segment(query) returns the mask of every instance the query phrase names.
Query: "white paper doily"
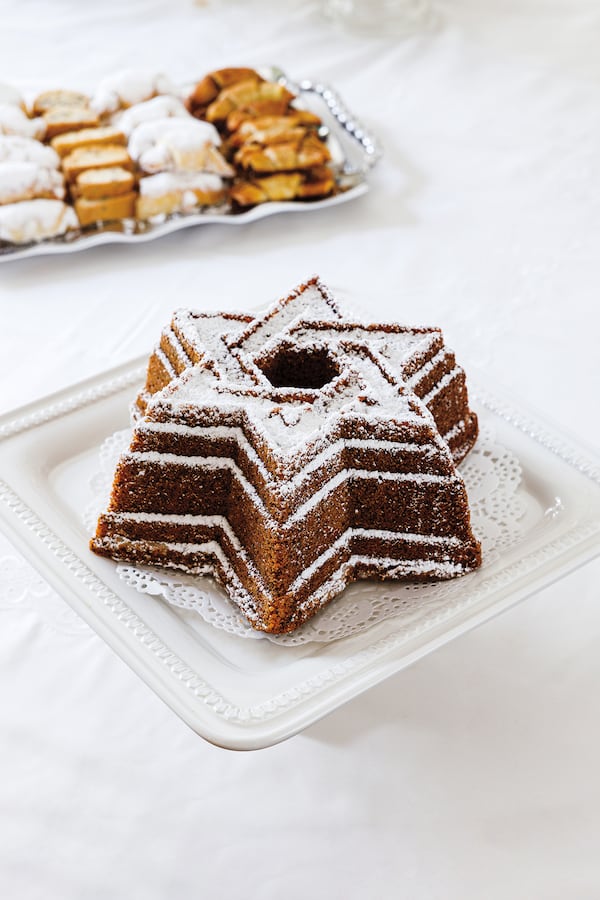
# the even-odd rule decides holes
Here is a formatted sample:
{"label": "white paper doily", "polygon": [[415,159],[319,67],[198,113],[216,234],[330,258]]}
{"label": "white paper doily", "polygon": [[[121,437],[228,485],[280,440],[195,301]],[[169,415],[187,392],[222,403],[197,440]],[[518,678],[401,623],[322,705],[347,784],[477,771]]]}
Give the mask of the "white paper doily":
{"label": "white paper doily", "polygon": [[[328,642],[355,634],[386,619],[401,615],[406,619],[422,616],[424,610],[448,605],[469,576],[439,583],[410,585],[392,582],[360,581],[351,585],[314,617],[291,634],[275,636],[255,631],[213,579],[138,566],[119,565],[117,571],[122,580],[140,592],[160,597],[173,606],[197,612],[204,620],[215,627],[243,638],[266,639],[284,645],[298,645],[313,641]],[[522,470],[514,454],[499,444],[489,429],[483,429],[476,444],[460,468],[468,493],[474,531],[481,542],[485,566],[497,558],[498,553],[518,541],[522,535],[520,523],[524,514],[524,504],[518,493]],[[91,481],[95,500],[86,513],[86,525],[92,534],[98,513],[106,507],[116,463],[120,454],[128,448],[131,432],[126,430],[113,434],[103,444],[100,453],[100,470]]]}

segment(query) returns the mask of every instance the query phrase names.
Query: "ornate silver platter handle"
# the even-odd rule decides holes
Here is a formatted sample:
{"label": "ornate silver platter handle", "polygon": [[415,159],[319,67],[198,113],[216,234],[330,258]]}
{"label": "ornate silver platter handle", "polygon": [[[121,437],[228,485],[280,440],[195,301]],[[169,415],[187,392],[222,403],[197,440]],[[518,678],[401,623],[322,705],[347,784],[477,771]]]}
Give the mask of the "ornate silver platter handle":
{"label": "ornate silver platter handle", "polygon": [[159,221],[138,222],[134,220],[106,223],[88,231],[72,231],[63,236],[23,245],[0,242],[0,262],[41,255],[69,253],[104,244],[117,243],[142,243],[198,224],[245,224],[272,215],[284,212],[308,212],[351,200],[366,192],[368,174],[382,154],[380,143],[356,118],[347,108],[335,90],[321,83],[305,79],[297,82],[291,79],[277,66],[258,68],[261,75],[269,80],[282,83],[297,96],[297,105],[311,110],[319,115],[323,122],[320,134],[326,140],[332,156],[332,165],[340,192],[320,200],[270,202],[242,211],[233,210],[228,204],[187,213],[172,214]]}
{"label": "ornate silver platter handle", "polygon": [[[269,80],[277,81],[285,86],[309,106],[311,97],[318,98],[318,112],[323,118],[323,105],[334,124],[333,130],[326,122],[320,132],[323,138],[343,141],[343,156],[339,163],[341,173],[346,176],[364,179],[383,154],[382,147],[377,139],[348,109],[337,92],[332,88],[322,83],[304,79],[299,82],[293,81],[279,68],[273,67],[263,70]],[[338,162],[334,149],[334,161]]]}

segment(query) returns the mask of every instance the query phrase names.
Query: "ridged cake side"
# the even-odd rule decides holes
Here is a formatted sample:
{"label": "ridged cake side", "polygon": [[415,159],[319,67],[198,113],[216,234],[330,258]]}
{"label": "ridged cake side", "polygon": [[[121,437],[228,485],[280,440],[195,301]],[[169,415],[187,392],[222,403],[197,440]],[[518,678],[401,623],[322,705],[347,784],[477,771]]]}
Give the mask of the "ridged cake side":
{"label": "ridged cake side", "polygon": [[117,467],[109,510],[101,516],[91,549],[113,558],[214,575],[256,628],[277,634],[298,627],[354,579],[366,577],[423,580],[451,578],[475,569],[481,562],[480,546],[471,532],[467,493],[454,465],[467,453],[477,436],[477,418],[469,408],[465,377],[438,328],[411,329],[389,324],[366,325],[343,318],[326,288],[314,278],[259,317],[177,311],[150,359],[146,384],[136,403],[137,423],[130,448]]}
{"label": "ridged cake side", "polygon": [[346,584],[358,577],[449,578],[478,566],[480,548],[470,532],[465,486],[428,427],[397,429],[397,440],[340,438],[290,481],[273,478],[243,428],[169,425],[157,430],[150,422],[137,428],[132,450],[122,458],[116,474],[111,509],[101,518],[94,546],[95,550],[137,562],[164,564],[193,572],[211,572],[225,585],[255,626],[275,633],[296,627]]}

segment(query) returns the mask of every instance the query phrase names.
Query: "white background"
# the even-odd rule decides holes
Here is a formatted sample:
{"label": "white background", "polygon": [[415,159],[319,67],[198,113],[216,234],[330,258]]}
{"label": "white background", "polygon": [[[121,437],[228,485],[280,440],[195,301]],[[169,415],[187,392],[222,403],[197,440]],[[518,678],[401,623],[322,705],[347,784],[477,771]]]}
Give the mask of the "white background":
{"label": "white background", "polygon": [[[280,64],[294,77],[313,77],[332,84],[385,145],[385,157],[372,175],[370,194],[351,205],[257,222],[241,229],[203,226],[148,245],[105,247],[67,257],[33,259],[0,265],[0,410],[4,412],[149,350],[176,305],[221,310],[265,305],[316,271],[339,296],[385,318],[441,326],[464,368],[480,368],[496,384],[593,448],[600,446],[598,346],[600,266],[600,8],[594,0],[446,0],[437,31],[403,39],[351,35],[323,20],[316,3],[222,2],[34,2],[1,4],[0,78],[28,90],[64,86],[91,89],[104,74],[128,65],[159,69],[184,82],[222,65]],[[600,897],[599,562],[591,563],[501,617],[435,653],[280,746],[243,755],[214,748],[193,734],[49,589],[0,535],[0,895],[21,900],[209,898],[362,898],[560,900]]]}

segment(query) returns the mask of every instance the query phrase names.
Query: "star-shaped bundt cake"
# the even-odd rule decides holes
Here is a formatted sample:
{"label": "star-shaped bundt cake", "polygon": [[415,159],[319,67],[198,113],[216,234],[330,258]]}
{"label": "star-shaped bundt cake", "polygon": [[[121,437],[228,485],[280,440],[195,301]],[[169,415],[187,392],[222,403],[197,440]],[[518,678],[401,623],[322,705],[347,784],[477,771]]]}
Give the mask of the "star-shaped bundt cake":
{"label": "star-shaped bundt cake", "polygon": [[109,510],[100,517],[91,549],[116,559],[177,568],[188,572],[215,575],[255,628],[274,633],[292,630],[315,613],[352,580],[366,577],[418,580],[445,579],[469,572],[481,563],[480,546],[472,534],[465,486],[455,467],[477,438],[477,418],[469,408],[465,377],[438,328],[408,328],[393,324],[366,324],[343,314],[325,286],[314,277],[259,316],[177,310],[150,359],[146,384],[134,404],[136,422],[129,452],[123,455],[116,470]]}

